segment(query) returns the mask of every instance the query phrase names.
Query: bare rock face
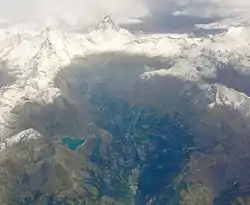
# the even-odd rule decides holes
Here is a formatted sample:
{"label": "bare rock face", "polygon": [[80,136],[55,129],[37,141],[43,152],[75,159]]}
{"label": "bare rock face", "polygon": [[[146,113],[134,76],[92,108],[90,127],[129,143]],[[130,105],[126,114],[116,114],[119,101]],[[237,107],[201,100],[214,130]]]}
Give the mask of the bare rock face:
{"label": "bare rock face", "polygon": [[101,23],[97,26],[97,29],[106,30],[108,29],[111,30],[119,32],[117,31],[121,30],[121,28],[119,28],[119,26],[114,22],[110,16],[105,16]]}

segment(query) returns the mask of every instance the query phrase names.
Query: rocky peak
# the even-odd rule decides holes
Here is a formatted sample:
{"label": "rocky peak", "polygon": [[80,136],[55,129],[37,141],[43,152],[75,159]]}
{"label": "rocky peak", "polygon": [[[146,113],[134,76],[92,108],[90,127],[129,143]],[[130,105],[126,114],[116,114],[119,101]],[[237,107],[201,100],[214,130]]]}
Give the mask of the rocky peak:
{"label": "rocky peak", "polygon": [[120,31],[120,30],[119,26],[115,23],[109,15],[107,15],[107,17],[106,15],[98,26],[97,29],[104,30],[104,31],[107,30]]}

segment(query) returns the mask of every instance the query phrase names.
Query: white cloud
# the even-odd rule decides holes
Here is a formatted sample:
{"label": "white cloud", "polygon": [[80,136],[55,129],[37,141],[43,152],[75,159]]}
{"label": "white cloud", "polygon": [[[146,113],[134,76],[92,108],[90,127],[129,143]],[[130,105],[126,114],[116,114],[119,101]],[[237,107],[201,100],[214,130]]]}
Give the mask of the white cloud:
{"label": "white cloud", "polygon": [[54,18],[54,17],[66,19],[69,23],[73,23],[73,24],[77,22],[86,25],[90,24],[94,22],[99,21],[106,15],[110,15],[119,22],[125,21],[131,18],[142,17],[147,15],[148,11],[145,3],[141,0],[105,0],[107,1],[99,0],[21,0],[0,0],[0,21],[9,21],[13,22],[22,21],[42,21],[49,18]]}
{"label": "white cloud", "polygon": [[154,14],[155,13],[164,13],[164,11],[172,12],[173,14],[193,16],[196,17],[210,18],[217,17],[226,17],[234,15],[242,15],[242,12],[249,12],[250,10],[250,1],[248,0],[176,0],[178,1],[170,0],[157,0],[153,2],[149,0],[149,4],[151,4],[151,11],[153,7]]}
{"label": "white cloud", "polygon": [[15,22],[23,20],[27,21],[34,20],[42,20],[53,17],[59,17],[65,19],[72,24],[80,23],[83,25],[88,25],[95,22],[100,21],[103,16],[109,14],[118,22],[123,22],[133,18],[142,18],[150,14],[155,16],[160,15],[167,15],[171,14],[192,16],[201,18],[220,17],[224,18],[233,15],[241,15],[247,13],[250,9],[250,0],[104,0],[35,0],[0,0],[0,21],[13,21]]}

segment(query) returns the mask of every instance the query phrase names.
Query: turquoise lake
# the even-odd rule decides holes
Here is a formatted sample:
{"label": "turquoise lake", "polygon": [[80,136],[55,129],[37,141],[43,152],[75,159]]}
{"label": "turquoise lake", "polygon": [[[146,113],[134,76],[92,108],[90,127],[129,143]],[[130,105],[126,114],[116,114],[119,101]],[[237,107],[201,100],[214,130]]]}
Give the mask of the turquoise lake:
{"label": "turquoise lake", "polygon": [[62,144],[66,146],[71,150],[75,151],[79,146],[83,145],[86,141],[86,140],[72,138],[67,136],[63,137],[61,140]]}

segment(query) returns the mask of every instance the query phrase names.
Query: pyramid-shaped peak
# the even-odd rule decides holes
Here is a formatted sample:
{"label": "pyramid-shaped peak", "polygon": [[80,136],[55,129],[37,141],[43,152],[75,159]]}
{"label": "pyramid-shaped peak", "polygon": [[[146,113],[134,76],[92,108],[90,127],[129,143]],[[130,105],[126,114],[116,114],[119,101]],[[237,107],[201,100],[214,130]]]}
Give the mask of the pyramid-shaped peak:
{"label": "pyramid-shaped peak", "polygon": [[53,44],[49,38],[48,36],[41,45],[42,48],[46,48],[53,49]]}
{"label": "pyramid-shaped peak", "polygon": [[108,15],[103,18],[103,22],[108,23],[114,23],[115,24],[110,15]]}
{"label": "pyramid-shaped peak", "polygon": [[98,29],[106,30],[110,30],[119,31],[120,29],[118,25],[112,20],[111,16],[107,15],[108,16],[105,16],[101,22],[98,27]]}

